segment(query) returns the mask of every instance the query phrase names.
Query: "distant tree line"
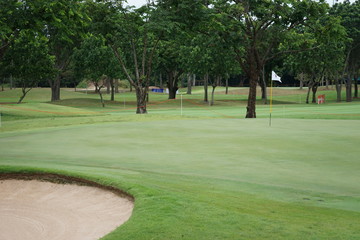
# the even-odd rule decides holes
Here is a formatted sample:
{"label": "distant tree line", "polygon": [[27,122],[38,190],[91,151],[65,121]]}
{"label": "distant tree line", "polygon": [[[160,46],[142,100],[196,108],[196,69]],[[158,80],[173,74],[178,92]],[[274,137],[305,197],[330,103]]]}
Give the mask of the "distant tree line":
{"label": "distant tree line", "polygon": [[[51,101],[60,100],[60,88],[74,86],[84,80],[93,82],[102,99],[101,88],[106,87],[114,99],[114,93],[119,79],[126,79],[136,93],[137,105],[136,113],[147,113],[147,96],[151,85],[169,88],[169,99],[176,98],[176,93],[179,87],[188,87],[187,93],[191,95],[191,87],[197,82],[204,87],[204,101],[213,104],[214,91],[217,86],[242,85],[246,84],[249,88],[246,118],[256,118],[256,87],[261,86],[263,102],[267,101],[266,90],[271,81],[271,73],[274,69],[279,75],[287,76],[288,81],[297,81],[302,86],[308,86],[315,96],[317,88],[320,84],[335,85],[339,102],[343,85],[346,91],[346,101],[352,101],[353,97],[358,97],[357,81],[360,67],[360,1],[337,3],[331,7],[324,1],[306,0],[300,1],[294,0],[278,1],[226,0],[148,0],[144,6],[137,8],[125,5],[123,0],[59,0],[55,1],[43,0],[1,0],[0,5],[0,81],[11,86],[21,87],[23,94],[19,102],[23,99],[28,91],[37,86],[46,86],[51,88]],[[208,87],[212,87],[211,100],[208,96]]]}

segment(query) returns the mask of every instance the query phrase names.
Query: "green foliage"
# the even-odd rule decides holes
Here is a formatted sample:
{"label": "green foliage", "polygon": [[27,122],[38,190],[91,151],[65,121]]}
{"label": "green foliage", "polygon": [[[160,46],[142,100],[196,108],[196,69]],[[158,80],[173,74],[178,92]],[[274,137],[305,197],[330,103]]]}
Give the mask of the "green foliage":
{"label": "green foliage", "polygon": [[11,40],[12,35],[16,30],[19,24],[18,22],[19,16],[17,16],[19,13],[19,7],[21,3],[19,1],[15,0],[4,0],[0,2],[0,37],[1,43],[0,47],[3,48],[7,43],[7,42]]}
{"label": "green foliage", "polygon": [[[325,16],[328,6],[326,3],[311,0],[301,1],[290,0],[286,1],[272,1],[262,0],[260,1],[214,1],[215,14],[219,15],[215,18],[221,23],[217,24],[222,31],[223,38],[233,49],[236,55],[236,59],[250,82],[250,87],[246,118],[256,118],[255,104],[256,96],[256,87],[261,73],[268,62],[277,58],[289,51],[294,51],[293,44],[286,40],[289,38],[298,39],[294,36],[301,35],[300,39],[305,41],[295,45],[300,46],[308,43],[303,34],[308,26],[319,27],[315,23]],[[299,51],[306,51],[305,47]]]}
{"label": "green foliage", "polygon": [[77,88],[87,88],[88,84],[86,80],[83,80],[77,84],[76,87]]}
{"label": "green foliage", "polygon": [[49,50],[47,46],[47,39],[39,35],[35,35],[31,32],[26,31],[22,31],[19,36],[10,47],[5,56],[6,67],[7,73],[12,75],[19,83],[22,88],[24,86],[31,87],[35,86],[37,82],[41,81],[41,80],[53,77],[55,73],[54,64],[54,56],[49,55]]}
{"label": "green foliage", "polygon": [[360,62],[359,58],[360,50],[360,1],[356,0],[354,3],[350,3],[350,1],[345,1],[342,3],[336,3],[330,11],[330,14],[342,17],[342,24],[345,28],[350,41],[347,42],[347,47],[346,51],[347,51],[346,67],[348,74],[358,74],[360,67]]}
{"label": "green foliage", "polygon": [[[341,24],[340,19],[337,17],[327,15],[318,21],[314,22],[313,28],[304,28],[304,32],[300,34],[296,34],[292,36],[287,40],[286,44],[293,46],[294,51],[287,56],[284,61],[284,65],[289,69],[291,69],[293,74],[305,74],[316,81],[320,81],[320,78],[326,76],[332,78],[342,73],[344,67],[345,55],[345,48],[347,40],[347,35],[345,29]],[[307,47],[308,51],[301,51],[302,47]],[[296,37],[300,37],[304,39],[296,39]]]}
{"label": "green foliage", "polygon": [[55,55],[59,57],[62,56],[59,47],[63,47],[62,51],[66,47],[70,48],[76,44],[81,38],[85,36],[84,28],[90,21],[84,8],[84,4],[81,4],[81,1],[77,0],[61,0],[59,1],[42,1],[41,6],[37,9],[39,13],[42,13],[43,19],[47,26],[45,30],[49,39],[51,49]]}
{"label": "green foliage", "polygon": [[[302,1],[290,0],[231,1],[227,0],[186,0],[182,1],[172,0],[149,1],[147,5],[137,9],[125,7],[122,0],[107,0],[91,1],[69,0],[49,1],[43,0],[25,1],[5,0],[0,2],[0,31],[1,41],[0,54],[1,76],[8,75],[4,70],[7,66],[3,59],[12,42],[20,36],[22,31],[31,32],[35,35],[44,36],[48,39],[45,44],[55,59],[54,65],[57,69],[58,75],[49,81],[53,94],[60,91],[60,85],[66,80],[76,84],[73,74],[75,67],[79,78],[98,79],[105,74],[112,78],[127,78],[139,93],[139,106],[145,106],[145,96],[151,78],[161,72],[191,72],[200,75],[207,73],[213,76],[225,76],[241,72],[250,79],[252,93],[248,100],[255,115],[256,85],[262,70],[277,66],[281,67],[286,59],[286,66],[290,65],[294,72],[304,71],[315,72],[315,66],[322,69],[328,75],[336,75],[342,67],[341,62],[348,62],[348,71],[357,72],[359,68],[359,1],[352,3],[348,1],[334,5],[330,10],[325,1],[306,0]],[[82,43],[86,36],[100,39],[95,41],[87,39]],[[108,53],[107,47],[111,48],[115,58]],[[345,61],[343,52],[345,48],[348,52]],[[85,52],[86,47],[95,51]],[[349,41],[345,41],[345,29]],[[72,59],[75,48],[77,52]],[[80,58],[88,59],[79,62]],[[76,64],[70,61],[75,60]]]}
{"label": "green foliage", "polygon": [[111,49],[105,45],[105,39],[100,36],[91,35],[83,41],[79,49],[75,49],[73,57],[74,61],[74,66],[77,77],[81,79],[87,79],[98,82],[104,74],[105,75],[110,78],[115,78],[119,77],[120,68]]}
{"label": "green foliage", "polygon": [[130,84],[128,80],[119,80],[119,86],[118,84],[119,88],[128,89],[130,88]]}
{"label": "green foliage", "polygon": [[16,85],[22,88],[22,95],[18,102],[19,104],[23,100],[27,93],[41,81],[53,77],[56,73],[54,66],[55,58],[49,54],[49,51],[47,43],[47,38],[35,33],[32,30],[28,31],[22,30],[17,38],[12,43],[8,51],[6,51],[3,62],[0,62],[0,68],[2,64],[4,72],[3,71],[2,75],[8,74],[8,76],[13,77],[16,81]]}

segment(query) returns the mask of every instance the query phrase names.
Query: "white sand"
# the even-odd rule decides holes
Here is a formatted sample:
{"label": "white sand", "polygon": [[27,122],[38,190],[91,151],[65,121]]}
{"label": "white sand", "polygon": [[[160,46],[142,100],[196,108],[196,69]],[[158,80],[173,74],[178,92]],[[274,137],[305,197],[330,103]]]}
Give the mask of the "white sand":
{"label": "white sand", "polygon": [[63,240],[98,239],[109,233],[128,220],[131,215],[133,207],[133,202],[108,191],[93,187],[56,184],[47,182],[14,180],[0,180],[0,239],[13,240]]}

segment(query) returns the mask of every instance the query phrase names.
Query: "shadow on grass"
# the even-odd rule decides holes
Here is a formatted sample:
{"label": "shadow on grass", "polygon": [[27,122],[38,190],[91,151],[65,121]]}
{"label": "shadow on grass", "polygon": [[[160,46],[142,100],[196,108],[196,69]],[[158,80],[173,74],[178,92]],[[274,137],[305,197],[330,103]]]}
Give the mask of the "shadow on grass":
{"label": "shadow on grass", "polygon": [[[52,102],[47,102],[47,103],[55,105],[71,107],[79,108],[88,107],[101,107],[101,103],[100,99],[88,98],[69,98],[71,99],[58,100],[60,101]],[[119,101],[115,101],[105,100],[105,106],[117,106],[125,104],[123,103],[125,102]],[[126,104],[129,105],[134,105],[137,103],[134,101],[126,101]]]}

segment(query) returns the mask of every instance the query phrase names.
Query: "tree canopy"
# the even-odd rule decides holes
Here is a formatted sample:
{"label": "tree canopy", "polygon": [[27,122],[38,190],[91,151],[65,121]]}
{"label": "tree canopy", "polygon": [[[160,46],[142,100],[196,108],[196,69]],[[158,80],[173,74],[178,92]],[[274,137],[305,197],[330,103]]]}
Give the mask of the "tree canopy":
{"label": "tree canopy", "polygon": [[[49,1],[41,0],[27,1],[5,0],[0,2],[0,63],[2,75],[9,73],[10,63],[5,60],[6,52],[23,48],[18,44],[25,32],[29,36],[34,36],[33,43],[44,45],[44,49],[50,57],[57,74],[47,80],[52,90],[52,101],[60,100],[60,89],[65,73],[78,72],[77,78],[99,79],[103,75],[113,78],[124,76],[136,90],[137,102],[137,113],[147,113],[146,100],[149,87],[153,79],[161,74],[167,78],[167,85],[171,91],[170,98],[175,98],[180,75],[194,73],[212,80],[213,85],[222,78],[235,74],[242,74],[249,82],[249,91],[246,118],[256,118],[256,89],[259,84],[265,92],[269,79],[267,75],[274,67],[287,68],[294,75],[303,74],[312,75],[313,79],[328,78],[336,83],[341,78],[345,77],[347,92],[351,93],[352,80],[358,76],[360,65],[359,54],[360,50],[359,1],[338,3],[331,7],[324,1],[306,0],[301,1],[293,0],[260,1],[244,0],[186,0],[182,1],[172,0],[147,1],[147,4],[137,9],[125,6],[123,0],[71,0]],[[37,56],[36,50],[32,55]]]}

